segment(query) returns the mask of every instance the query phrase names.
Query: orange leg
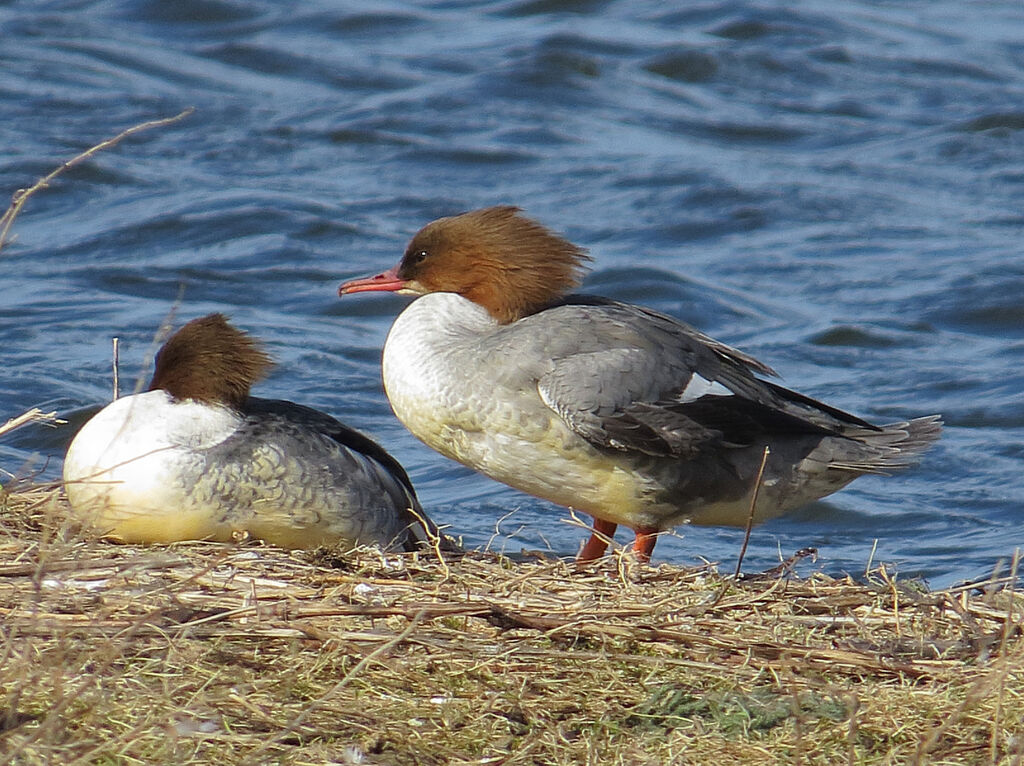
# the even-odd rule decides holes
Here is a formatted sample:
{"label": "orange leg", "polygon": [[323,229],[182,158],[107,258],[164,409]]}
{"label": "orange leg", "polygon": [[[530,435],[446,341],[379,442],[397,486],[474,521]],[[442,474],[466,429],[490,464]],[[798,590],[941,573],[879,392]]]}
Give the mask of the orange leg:
{"label": "orange leg", "polygon": [[642,527],[635,530],[635,538],[633,546],[633,550],[638,560],[643,563],[649,563],[652,554],[658,537],[658,529]]}
{"label": "orange leg", "polygon": [[607,549],[610,540],[613,536],[617,527],[617,524],[594,518],[594,531],[576,559],[577,563],[583,563],[595,560],[603,556]]}

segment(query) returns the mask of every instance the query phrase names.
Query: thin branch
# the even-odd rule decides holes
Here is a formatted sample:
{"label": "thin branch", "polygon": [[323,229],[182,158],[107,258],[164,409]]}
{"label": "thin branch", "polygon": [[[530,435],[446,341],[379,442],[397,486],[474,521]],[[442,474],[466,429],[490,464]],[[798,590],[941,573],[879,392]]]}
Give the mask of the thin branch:
{"label": "thin branch", "polygon": [[119,398],[119,337],[112,337],[112,344],[113,392],[113,402]]}
{"label": "thin branch", "polygon": [[740,575],[742,562],[748,546],[755,514],[756,506],[768,457],[770,453],[770,447],[765,445],[751,500],[750,507],[745,533],[744,539],[738,559],[734,575],[734,579],[738,579]]}
{"label": "thin branch", "polygon": [[26,189],[19,189],[13,194],[11,204],[0,219],[0,251],[10,242],[8,235],[14,220],[30,196],[41,189],[47,188],[56,177],[65,171],[76,166],[101,151],[114,146],[129,136],[154,128],[166,126],[177,122],[190,115],[195,111],[194,107],[189,107],[173,117],[157,119],[141,123],[128,128],[112,138],[102,141],[64,163]]}

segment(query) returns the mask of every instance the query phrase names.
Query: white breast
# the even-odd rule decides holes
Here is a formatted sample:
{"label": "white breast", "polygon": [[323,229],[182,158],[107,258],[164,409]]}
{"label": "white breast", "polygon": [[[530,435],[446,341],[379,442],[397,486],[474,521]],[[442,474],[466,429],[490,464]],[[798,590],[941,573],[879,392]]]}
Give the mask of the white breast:
{"label": "white breast", "polygon": [[228,409],[189,401],[175,402],[166,392],[158,390],[121,398],[107,406],[83,426],[69,447],[64,464],[64,479],[70,504],[79,516],[115,532],[123,516],[156,516],[154,523],[170,516],[168,509],[183,508],[189,487],[182,480],[200,459],[195,452],[222,442],[237,429],[240,417]]}
{"label": "white breast", "polygon": [[477,392],[480,369],[487,359],[466,359],[465,346],[478,341],[499,326],[483,308],[457,295],[450,293],[434,293],[419,298],[400,314],[390,330],[383,352],[382,371],[386,392],[396,414],[418,437],[426,439],[420,432],[432,432],[451,420],[448,411],[460,411],[482,392]]}

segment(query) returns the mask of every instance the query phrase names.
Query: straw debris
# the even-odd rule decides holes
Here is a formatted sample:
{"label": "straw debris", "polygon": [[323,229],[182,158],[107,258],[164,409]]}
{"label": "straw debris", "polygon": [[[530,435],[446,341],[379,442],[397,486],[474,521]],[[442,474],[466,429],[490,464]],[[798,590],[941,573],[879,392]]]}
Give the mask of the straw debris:
{"label": "straw debris", "polygon": [[145,547],[112,545],[68,525],[60,487],[22,483],[0,498],[0,756],[13,763],[348,764],[1020,763],[1024,752],[1024,604],[1008,578],[934,593],[893,579],[881,567],[864,583],[816,575],[733,579],[707,568],[646,567],[622,555],[578,571],[571,562],[479,552],[441,561],[428,554],[384,554],[377,550],[292,552],[254,545],[184,544]]}

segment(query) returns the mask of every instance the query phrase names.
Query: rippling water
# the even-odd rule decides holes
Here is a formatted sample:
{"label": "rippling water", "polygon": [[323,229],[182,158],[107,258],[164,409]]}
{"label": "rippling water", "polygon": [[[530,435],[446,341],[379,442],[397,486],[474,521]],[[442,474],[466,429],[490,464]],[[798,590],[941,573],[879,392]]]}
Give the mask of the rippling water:
{"label": "rippling water", "polygon": [[[110,399],[110,337],[121,337],[123,374],[143,370],[155,331],[180,299],[177,322],[219,309],[267,341],[281,364],[258,392],[318,406],[375,435],[408,467],[427,509],[471,544],[573,553],[584,534],[565,523],[565,512],[453,465],[416,442],[391,415],[379,379],[379,347],[404,299],[388,296],[335,297],[339,281],[392,265],[411,233],[433,217],[493,203],[512,203],[590,248],[596,263],[585,290],[648,304],[769,361],[796,389],[878,421],[941,411],[949,424],[944,439],[919,468],[890,479],[863,478],[837,496],[755,530],[746,568],[766,567],[803,546],[817,546],[824,571],[862,573],[870,555],[939,584],[982,574],[1024,541],[1024,12],[1018,0],[999,2],[707,2],[669,11],[667,3],[585,0],[405,3],[250,0],[0,2],[0,190],[21,188],[80,151],[130,125],[196,106],[195,115],[176,126],[140,135],[74,169],[32,199],[15,225],[16,243],[0,254],[0,419],[34,406],[69,412]],[[67,434],[27,428],[0,441],[0,467],[56,475]],[[656,557],[687,564],[701,556],[733,566],[742,530],[682,527],[679,538],[660,542]]]}

